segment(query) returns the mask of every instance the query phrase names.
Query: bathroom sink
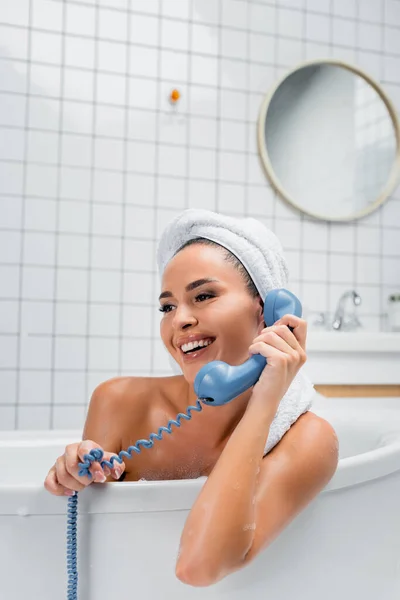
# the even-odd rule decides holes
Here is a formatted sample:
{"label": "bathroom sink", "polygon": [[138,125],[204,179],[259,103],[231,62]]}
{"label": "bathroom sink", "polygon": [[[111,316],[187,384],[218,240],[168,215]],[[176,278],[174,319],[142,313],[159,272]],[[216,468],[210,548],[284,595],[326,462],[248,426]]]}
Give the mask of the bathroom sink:
{"label": "bathroom sink", "polygon": [[356,331],[352,332],[330,331],[321,331],[309,330],[307,337],[307,350],[313,352],[371,352],[375,353],[396,352],[400,353],[400,333],[393,332],[374,332]]}
{"label": "bathroom sink", "polygon": [[308,331],[306,348],[307,356],[306,370],[314,384],[350,385],[400,385],[400,332],[375,332],[357,331],[351,332],[329,331],[316,331],[312,329]]}

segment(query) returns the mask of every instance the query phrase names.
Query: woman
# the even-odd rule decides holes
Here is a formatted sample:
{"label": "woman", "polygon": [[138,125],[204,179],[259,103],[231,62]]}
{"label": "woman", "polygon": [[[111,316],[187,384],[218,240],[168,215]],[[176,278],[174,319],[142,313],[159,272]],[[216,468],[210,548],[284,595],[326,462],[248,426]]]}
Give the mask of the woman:
{"label": "woman", "polygon": [[[265,457],[264,450],[271,424],[280,402],[306,359],[306,321],[293,315],[286,315],[272,326],[266,328],[263,318],[264,292],[272,283],[284,283],[283,259],[273,242],[266,248],[266,239],[271,240],[273,235],[259,223],[261,237],[242,227],[242,222],[225,219],[229,226],[223,229],[229,239],[221,246],[210,238],[194,236],[196,219],[207,213],[207,219],[217,220],[221,230],[221,217],[207,211],[184,211],[183,221],[175,220],[164,233],[159,250],[162,279],[160,302],[162,317],[160,328],[163,343],[182,371],[182,375],[167,377],[121,377],[103,383],[93,392],[81,442],[69,445],[50,470],[45,481],[46,490],[56,495],[71,494],[92,483],[118,480],[135,481],[141,479],[173,479],[207,477],[186,521],[182,534],[175,575],[182,581],[194,586],[207,586],[248,564],[262,549],[266,548],[293,519],[327,484],[335,472],[338,461],[338,445],[335,433],[330,424],[309,411],[303,413]],[[197,402],[193,386],[196,374],[203,365],[213,360],[222,360],[232,365],[242,364],[252,354],[262,354],[268,361],[257,384],[226,405],[218,407],[203,405],[203,409],[168,435],[121,465],[115,461],[113,471],[94,462],[91,468],[92,479],[78,476],[78,464],[92,448],[104,448],[106,460],[153,432]],[[225,248],[236,243],[239,249],[246,243],[246,259],[252,270],[253,279],[240,260]],[[258,249],[263,248],[260,268],[251,263],[249,248],[261,239]],[[191,225],[184,230],[191,235],[182,235],[182,222],[192,219]]]}

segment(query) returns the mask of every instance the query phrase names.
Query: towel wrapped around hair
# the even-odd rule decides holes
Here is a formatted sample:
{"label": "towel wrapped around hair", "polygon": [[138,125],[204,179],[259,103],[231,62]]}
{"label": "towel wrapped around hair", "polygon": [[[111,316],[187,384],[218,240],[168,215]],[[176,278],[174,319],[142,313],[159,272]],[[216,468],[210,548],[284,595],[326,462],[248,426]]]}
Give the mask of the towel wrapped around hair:
{"label": "towel wrapped around hair", "polygon": [[288,279],[288,269],[281,244],[275,234],[259,221],[253,218],[237,218],[201,209],[189,209],[184,211],[170,222],[164,230],[158,247],[157,256],[158,267],[161,276],[169,261],[183,244],[192,239],[199,237],[203,237],[219,244],[227,249],[239,259],[246,269],[264,301],[269,290],[285,287]]}
{"label": "towel wrapped around hair", "polygon": [[[162,276],[166,266],[180,248],[189,240],[200,237],[213,241],[230,251],[245,267],[253,281],[263,301],[270,290],[287,287],[288,269],[281,244],[275,234],[255,218],[237,218],[202,209],[189,209],[184,211],[170,221],[163,232],[157,250],[157,260],[160,277]],[[271,425],[264,453],[268,453],[280,440],[297,419],[311,408],[315,392],[313,384],[304,372],[304,366],[297,374],[280,403]],[[174,373],[182,373],[178,364],[171,356],[170,360]]]}

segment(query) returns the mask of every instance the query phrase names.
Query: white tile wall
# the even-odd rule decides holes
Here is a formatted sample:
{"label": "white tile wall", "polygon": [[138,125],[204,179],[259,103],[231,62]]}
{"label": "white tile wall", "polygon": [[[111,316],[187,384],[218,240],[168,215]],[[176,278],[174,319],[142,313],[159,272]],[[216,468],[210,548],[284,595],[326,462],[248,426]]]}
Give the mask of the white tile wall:
{"label": "white tile wall", "polygon": [[[377,212],[355,223],[321,223],[300,214],[273,193],[257,159],[256,122],[262,97],[278,77],[303,60],[329,56],[356,63],[379,80],[400,109],[400,4],[399,0],[147,0],[139,5],[131,0],[103,0],[96,5],[91,0],[18,0],[0,3],[0,331],[0,429],[81,427],[91,392],[99,382],[119,374],[169,373],[168,357],[158,338],[156,242],[167,221],[183,208],[200,206],[238,216],[253,215],[275,230],[284,245],[291,271],[291,288],[300,295],[307,314],[334,308],[341,293],[350,287],[362,294],[361,319],[367,328],[382,329],[388,293],[400,290],[400,194],[398,190]],[[170,107],[167,95],[176,86],[182,95],[177,108]]]}

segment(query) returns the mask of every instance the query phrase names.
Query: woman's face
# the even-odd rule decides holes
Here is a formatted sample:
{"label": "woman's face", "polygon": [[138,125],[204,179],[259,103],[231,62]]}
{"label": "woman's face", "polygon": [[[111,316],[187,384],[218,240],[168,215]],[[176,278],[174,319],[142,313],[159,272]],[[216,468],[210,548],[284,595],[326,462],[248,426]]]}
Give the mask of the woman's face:
{"label": "woman's face", "polygon": [[241,364],[249,358],[248,349],[254,338],[264,327],[262,306],[259,297],[252,298],[239,271],[231,264],[224,259],[224,252],[217,248],[198,244],[194,244],[180,251],[167,265],[162,280],[162,292],[160,296],[160,307],[163,312],[160,328],[161,337],[167,349],[180,366],[187,381],[193,383],[197,373],[203,365],[213,360],[222,360],[232,365]]}

